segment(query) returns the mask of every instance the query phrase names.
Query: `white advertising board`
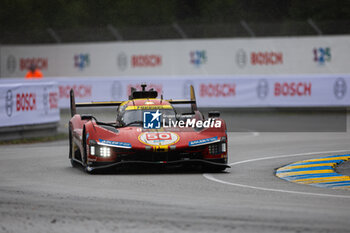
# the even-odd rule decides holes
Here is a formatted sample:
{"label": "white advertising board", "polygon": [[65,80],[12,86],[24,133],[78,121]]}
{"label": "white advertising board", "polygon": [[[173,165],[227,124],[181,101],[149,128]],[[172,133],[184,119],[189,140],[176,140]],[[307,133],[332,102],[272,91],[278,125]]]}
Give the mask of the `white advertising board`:
{"label": "white advertising board", "polygon": [[[335,75],[302,75],[274,76],[269,75],[241,76],[207,76],[204,78],[198,76],[144,77],[146,78],[134,77],[126,77],[122,78],[114,77],[102,78],[98,77],[82,78],[55,78],[45,79],[55,81],[58,85],[58,102],[60,108],[69,108],[69,93],[70,89],[75,90],[76,102],[123,100],[127,100],[130,93],[130,88],[134,87],[140,90],[140,84],[144,83],[148,84],[148,88],[152,88],[158,91],[159,95],[163,94],[164,99],[180,99],[189,98],[189,86],[193,85],[195,89],[197,99],[199,107],[307,107],[350,106],[350,96],[349,92],[350,82],[350,75],[339,74]],[[7,79],[0,79],[0,83],[18,82],[20,79],[9,78]]]}
{"label": "white advertising board", "polygon": [[56,83],[50,82],[36,82],[34,83],[0,83],[0,127],[20,125],[27,125],[57,122],[60,120],[58,101],[58,88]]}
{"label": "white advertising board", "polygon": [[1,77],[24,77],[30,63],[36,63],[46,77],[65,77],[82,76],[86,77],[135,76],[168,76],[199,75],[203,76],[220,75],[278,75],[301,74],[325,74],[350,73],[350,67],[348,63],[348,54],[350,54],[350,36],[326,36],[322,37],[299,37],[265,38],[217,39],[183,40],[173,40],[138,42],[117,42],[27,46],[1,46],[0,52],[1,64],[0,71]]}

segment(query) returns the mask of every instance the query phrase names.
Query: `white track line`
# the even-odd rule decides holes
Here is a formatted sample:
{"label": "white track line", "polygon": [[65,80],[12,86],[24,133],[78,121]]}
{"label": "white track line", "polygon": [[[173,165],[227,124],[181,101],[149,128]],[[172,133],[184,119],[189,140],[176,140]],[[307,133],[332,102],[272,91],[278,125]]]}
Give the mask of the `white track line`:
{"label": "white track line", "polygon": [[[312,196],[331,197],[346,198],[350,199],[350,194],[349,196],[345,195],[322,194],[318,193],[304,192],[295,191],[279,189],[266,188],[262,187],[253,186],[242,184],[229,182],[215,178],[212,174],[208,174],[206,173],[202,175],[206,178],[206,179],[223,184],[239,187],[247,188],[265,191],[276,192],[288,193],[295,194],[308,195]],[[336,153],[345,152],[349,152],[350,150],[338,150],[336,151],[332,151],[312,152],[302,153],[285,155],[271,156],[259,158],[240,161],[229,164],[230,166],[234,166],[240,164],[265,160],[283,158],[290,157],[303,156],[317,154]]]}

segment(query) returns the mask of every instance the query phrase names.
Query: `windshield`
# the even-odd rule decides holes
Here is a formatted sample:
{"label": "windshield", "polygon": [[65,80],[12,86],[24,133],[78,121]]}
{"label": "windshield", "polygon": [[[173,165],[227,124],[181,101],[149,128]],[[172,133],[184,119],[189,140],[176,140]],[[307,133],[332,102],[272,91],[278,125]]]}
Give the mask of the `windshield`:
{"label": "windshield", "polygon": [[[125,125],[133,124],[133,122],[136,124],[141,124],[143,121],[143,113],[146,112],[151,111],[147,109],[145,110],[126,110],[122,116],[121,120],[124,126]],[[161,122],[162,122],[164,118],[165,122],[174,121],[176,120],[176,114],[174,110],[175,109],[152,109],[152,111],[155,111],[160,110],[158,111],[162,114],[161,117]]]}

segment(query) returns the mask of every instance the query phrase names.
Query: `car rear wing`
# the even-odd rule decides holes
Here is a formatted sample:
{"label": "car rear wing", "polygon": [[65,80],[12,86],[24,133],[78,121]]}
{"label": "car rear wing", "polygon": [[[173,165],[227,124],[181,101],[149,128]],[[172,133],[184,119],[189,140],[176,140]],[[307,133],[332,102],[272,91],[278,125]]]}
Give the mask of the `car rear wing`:
{"label": "car rear wing", "polygon": [[[74,116],[76,113],[76,108],[79,107],[105,107],[118,106],[123,102],[121,101],[111,101],[95,102],[79,103],[75,103],[75,98],[73,89],[71,89],[70,92],[70,108],[71,116]],[[198,111],[194,89],[192,85],[190,85],[190,100],[183,99],[173,100],[172,99],[168,100],[167,101],[171,104],[191,104],[191,109],[193,113],[197,111]]]}
{"label": "car rear wing", "polygon": [[70,108],[71,116],[73,117],[76,113],[76,108],[79,107],[105,107],[118,106],[123,102],[121,101],[108,101],[94,102],[76,103],[75,102],[75,98],[73,89],[71,89],[70,92]]}
{"label": "car rear wing", "polygon": [[173,100],[172,99],[168,100],[167,101],[171,104],[191,104],[191,108],[192,112],[194,112],[198,110],[196,100],[194,88],[191,84],[190,86],[190,100],[183,99]]}

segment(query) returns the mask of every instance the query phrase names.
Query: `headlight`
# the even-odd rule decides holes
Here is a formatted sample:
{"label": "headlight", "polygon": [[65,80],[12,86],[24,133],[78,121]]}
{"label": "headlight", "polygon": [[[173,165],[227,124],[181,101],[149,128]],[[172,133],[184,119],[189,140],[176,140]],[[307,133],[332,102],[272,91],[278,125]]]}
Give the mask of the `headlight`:
{"label": "headlight", "polygon": [[222,143],[221,146],[222,144],[222,152],[226,152],[226,143]]}
{"label": "headlight", "polygon": [[209,145],[209,153],[212,155],[220,154],[220,151],[218,151],[222,148],[219,147],[219,143],[217,143]]}
{"label": "headlight", "polygon": [[111,153],[110,152],[110,148],[108,147],[100,147],[100,156],[103,157],[110,157]]}
{"label": "headlight", "polygon": [[90,146],[90,153],[91,155],[95,155],[95,146]]}
{"label": "headlight", "polygon": [[222,153],[226,152],[226,143],[213,143],[215,144],[210,144],[208,148],[209,150],[209,154],[214,155],[218,155]]}

